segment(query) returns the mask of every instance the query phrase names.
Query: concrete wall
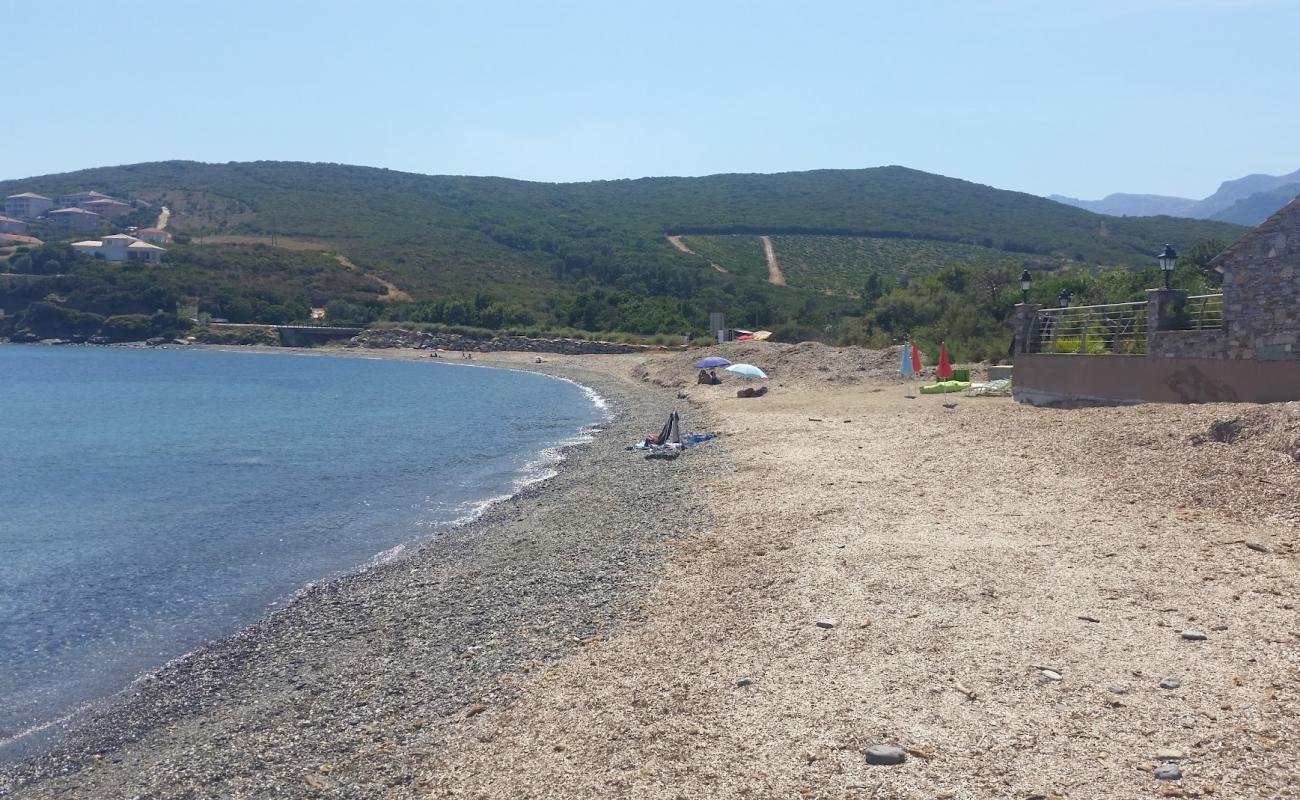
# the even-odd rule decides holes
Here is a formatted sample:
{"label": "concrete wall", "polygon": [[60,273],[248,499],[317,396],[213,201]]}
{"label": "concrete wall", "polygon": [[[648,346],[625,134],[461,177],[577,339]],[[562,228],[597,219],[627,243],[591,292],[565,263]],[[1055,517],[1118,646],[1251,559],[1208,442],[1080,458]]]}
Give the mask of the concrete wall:
{"label": "concrete wall", "polygon": [[1265,361],[1224,358],[1150,358],[1145,356],[1017,354],[1014,367],[1013,396],[1017,401],[1037,405],[1076,402],[1114,404],[1150,402],[1194,403],[1215,402],[1276,402],[1300,400],[1300,361]]}

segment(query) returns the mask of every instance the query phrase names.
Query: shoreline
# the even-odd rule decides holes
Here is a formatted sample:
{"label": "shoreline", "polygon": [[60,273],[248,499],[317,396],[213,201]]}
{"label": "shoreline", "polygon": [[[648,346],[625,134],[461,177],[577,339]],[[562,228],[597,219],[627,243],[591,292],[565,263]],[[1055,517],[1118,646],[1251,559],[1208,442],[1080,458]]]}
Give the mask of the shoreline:
{"label": "shoreline", "polygon": [[[36,753],[0,764],[0,796],[81,796],[78,788],[56,784],[103,776],[96,793],[127,791],[125,783],[153,780],[155,792],[191,782],[172,770],[212,768],[229,777],[236,762],[266,750],[317,751],[324,742],[369,741],[372,735],[348,725],[317,725],[318,716],[351,722],[349,707],[369,707],[375,692],[394,693],[407,699],[375,721],[413,737],[463,708],[510,695],[501,677],[556,659],[632,617],[638,589],[651,580],[665,539],[681,536],[707,515],[697,498],[688,504],[687,459],[671,470],[621,449],[655,426],[670,396],[621,376],[568,363],[521,363],[515,359],[485,358],[473,366],[528,370],[567,380],[604,399],[606,421],[576,434],[591,440],[556,444],[556,462],[542,479],[525,483],[511,495],[489,502],[476,518],[409,545],[401,555],[298,590],[287,602],[236,633],[184,655],[60,723]],[[196,749],[221,729],[244,742],[268,733],[263,725],[229,713],[232,705],[279,709],[277,716],[299,717],[304,702],[313,709],[293,736],[267,735],[265,744],[230,747],[205,763],[194,763]],[[600,542],[602,524],[617,524],[614,501],[624,494],[635,504],[664,489],[677,495],[661,525]],[[355,645],[365,638],[382,650],[387,636],[432,648],[403,666]],[[255,352],[417,360],[423,353],[259,348]],[[235,778],[283,791],[284,779],[264,763]],[[516,629],[508,640],[496,630],[490,644],[478,644],[483,621],[511,619]],[[309,678],[321,673],[346,673],[347,679],[331,688],[304,692]],[[440,687],[410,685],[432,668]],[[319,695],[332,696],[333,714],[321,714]],[[482,666],[480,647],[498,655],[489,669]],[[585,562],[596,570],[567,581]],[[511,593],[521,581],[533,596]],[[435,591],[452,578],[452,592]],[[584,608],[601,610],[600,616],[583,615]],[[439,608],[451,621],[428,612]],[[216,346],[202,349],[250,351]],[[424,660],[425,669],[406,669]],[[328,636],[311,635],[324,626]]]}

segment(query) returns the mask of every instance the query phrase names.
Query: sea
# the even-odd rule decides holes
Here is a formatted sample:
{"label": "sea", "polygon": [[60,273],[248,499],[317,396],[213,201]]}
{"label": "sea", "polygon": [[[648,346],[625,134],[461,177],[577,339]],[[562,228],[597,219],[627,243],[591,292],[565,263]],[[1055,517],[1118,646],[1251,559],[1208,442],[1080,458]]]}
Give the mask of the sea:
{"label": "sea", "polygon": [[0,346],[0,756],[13,752],[56,721],[102,700],[177,657],[257,620],[307,586],[396,558],[416,545],[480,514],[488,505],[552,474],[564,445],[581,441],[606,418],[602,398],[573,382],[523,371],[477,367],[432,359],[413,361],[207,350],[24,346]]}

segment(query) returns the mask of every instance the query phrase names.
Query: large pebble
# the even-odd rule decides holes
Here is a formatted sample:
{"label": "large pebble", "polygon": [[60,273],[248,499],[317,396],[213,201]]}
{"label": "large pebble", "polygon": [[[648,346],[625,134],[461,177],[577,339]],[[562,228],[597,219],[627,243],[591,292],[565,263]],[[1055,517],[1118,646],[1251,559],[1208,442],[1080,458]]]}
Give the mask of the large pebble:
{"label": "large pebble", "polygon": [[1050,681],[1062,681],[1062,675],[1057,671],[1050,669],[1042,669],[1041,673],[1043,677]]}
{"label": "large pebble", "polygon": [[889,745],[873,745],[864,750],[867,763],[878,765],[895,765],[903,763],[906,759],[906,752],[901,748]]}
{"label": "large pebble", "polygon": [[834,618],[821,618],[816,621],[816,626],[823,629],[831,629],[836,628],[839,624],[838,620]]}
{"label": "large pebble", "polygon": [[1204,632],[1193,629],[1182,630],[1181,635],[1183,639],[1191,641],[1200,641],[1207,640],[1208,636]]}
{"label": "large pebble", "polygon": [[1176,764],[1163,764],[1156,768],[1153,775],[1160,780],[1178,780],[1183,777],[1181,770]]}
{"label": "large pebble", "polygon": [[1184,755],[1180,750],[1169,748],[1164,748],[1157,751],[1156,756],[1157,760],[1162,762],[1169,761],[1176,761],[1182,759]]}
{"label": "large pebble", "polygon": [[1181,682],[1179,679],[1172,677],[1168,677],[1161,680],[1158,685],[1163,689],[1176,689],[1181,686]]}

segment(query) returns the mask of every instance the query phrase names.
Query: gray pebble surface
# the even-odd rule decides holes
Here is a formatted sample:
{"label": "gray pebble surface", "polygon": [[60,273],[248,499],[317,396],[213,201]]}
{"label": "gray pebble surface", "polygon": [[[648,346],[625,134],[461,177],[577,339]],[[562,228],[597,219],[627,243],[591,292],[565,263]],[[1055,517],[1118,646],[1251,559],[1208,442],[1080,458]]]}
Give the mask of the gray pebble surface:
{"label": "gray pebble surface", "polygon": [[684,430],[707,431],[707,421],[668,392],[596,372],[548,366],[538,368],[580,381],[606,397],[612,417],[591,442],[570,449],[556,476],[492,507],[480,519],[435,538],[401,560],[306,589],[283,609],[166,667],[62,730],[43,755],[0,765],[0,798],[414,797],[418,765],[438,744],[444,729],[511,701],[530,674],[618,629],[639,614],[641,589],[653,580],[667,543],[709,523],[708,508],[691,485],[724,462],[725,439],[696,446],[675,460],[650,459],[625,447],[658,429],[670,408],[681,411]]}

